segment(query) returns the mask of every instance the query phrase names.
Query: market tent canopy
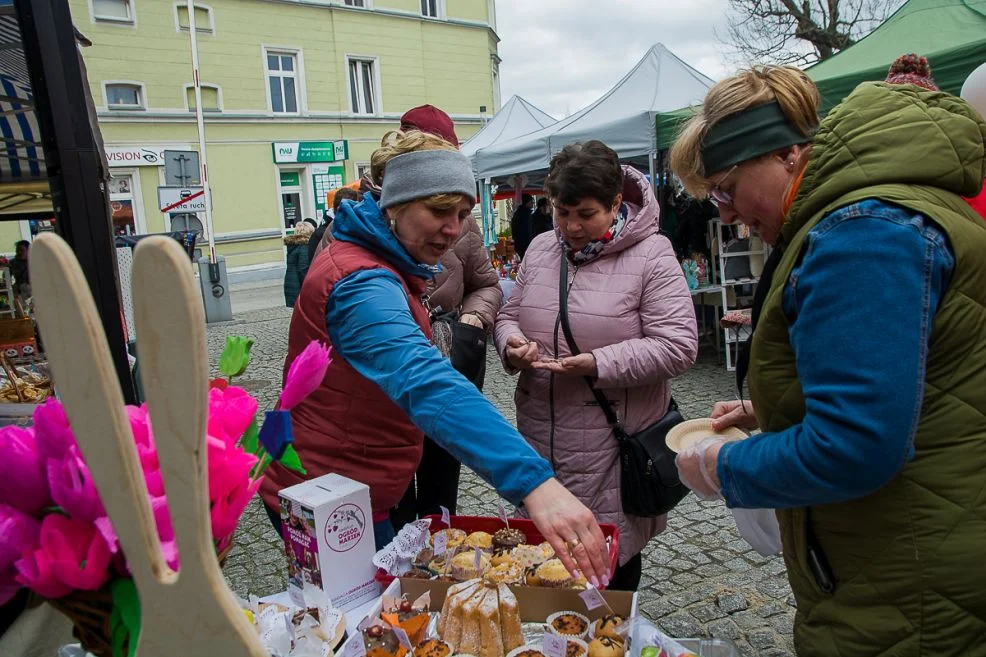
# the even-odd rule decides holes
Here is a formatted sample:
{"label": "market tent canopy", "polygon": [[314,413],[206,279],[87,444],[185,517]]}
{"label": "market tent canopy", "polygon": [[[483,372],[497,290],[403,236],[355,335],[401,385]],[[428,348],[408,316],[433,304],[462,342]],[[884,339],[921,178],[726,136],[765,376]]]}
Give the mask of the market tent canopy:
{"label": "market tent canopy", "polygon": [[805,71],[817,83],[822,96],[824,112],[840,102],[861,82],[883,80],[894,60],[902,54],[913,52],[928,57],[935,81],[942,90],[958,95],[965,78],[986,59],[986,0],[909,0],[875,30],[852,46]]}
{"label": "market tent canopy", "polygon": [[0,0],[0,135],[3,145],[0,155],[0,214],[20,214],[36,212],[50,212],[52,208],[43,151],[25,55],[15,11],[12,0]]}
{"label": "market tent canopy", "polygon": [[570,143],[598,138],[618,152],[622,160],[645,160],[655,149],[655,115],[699,101],[713,81],[684,62],[661,44],[655,44],[622,80],[595,102],[577,113],[541,130],[494,146],[479,149],[474,157],[474,168],[478,178],[499,178],[547,169],[552,156]]}
{"label": "market tent canopy", "polygon": [[556,123],[555,119],[521,97],[515,95],[510,98],[495,115],[490,122],[463,144],[460,151],[472,160],[478,149],[489,147],[533,132]]}

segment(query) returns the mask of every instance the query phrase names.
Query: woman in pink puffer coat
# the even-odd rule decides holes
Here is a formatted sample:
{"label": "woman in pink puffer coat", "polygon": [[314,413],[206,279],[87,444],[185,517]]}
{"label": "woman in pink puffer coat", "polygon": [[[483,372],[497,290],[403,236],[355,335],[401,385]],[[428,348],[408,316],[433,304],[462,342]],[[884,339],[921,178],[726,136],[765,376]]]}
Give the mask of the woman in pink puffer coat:
{"label": "woman in pink puffer coat", "polygon": [[[620,499],[618,444],[583,377],[594,376],[630,434],[642,430],[665,415],[671,398],[669,380],[693,366],[698,348],[696,320],[690,293],[669,241],[658,233],[658,205],[649,182],[632,167],[621,167],[616,153],[598,140],[566,147],[553,158],[545,186],[554,206],[555,231],[542,234],[532,242],[521,266],[515,290],[497,316],[494,339],[508,372],[521,371],[515,394],[518,431],[552,464],[559,480],[595,513],[600,522],[617,524],[620,531],[620,566],[611,579],[610,588],[636,590],[641,576],[641,549],[665,527],[666,516],[643,518],[623,514]],[[582,354],[572,357],[559,323],[560,258],[569,258],[568,316],[573,336]]]}

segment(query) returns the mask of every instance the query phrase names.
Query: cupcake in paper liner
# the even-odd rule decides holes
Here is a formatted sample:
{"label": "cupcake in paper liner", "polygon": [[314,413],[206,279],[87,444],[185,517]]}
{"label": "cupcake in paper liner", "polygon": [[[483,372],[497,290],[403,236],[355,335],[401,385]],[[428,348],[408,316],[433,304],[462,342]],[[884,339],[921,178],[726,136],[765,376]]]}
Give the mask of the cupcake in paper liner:
{"label": "cupcake in paper liner", "polygon": [[477,548],[491,553],[493,549],[493,536],[487,532],[482,531],[478,531],[467,535],[467,536],[463,544],[466,548]]}
{"label": "cupcake in paper liner", "polygon": [[463,544],[467,537],[467,533],[461,529],[451,528],[447,528],[434,533],[431,537],[431,546],[434,546],[434,539],[436,535],[443,534],[446,536],[446,549],[451,551],[452,550],[458,548]]}
{"label": "cupcake in paper liner", "polygon": [[546,657],[543,652],[540,644],[526,644],[509,652],[506,657]]}
{"label": "cupcake in paper liner", "polygon": [[584,640],[588,633],[590,625],[589,619],[584,615],[580,613],[572,611],[561,611],[551,614],[546,621],[546,627],[547,631],[567,639],[574,638]]}
{"label": "cupcake in paper liner", "polygon": [[452,646],[448,643],[441,639],[435,638],[428,638],[417,644],[413,651],[413,657],[450,657],[454,652]]}
{"label": "cupcake in paper liner", "polygon": [[625,643],[618,639],[607,636],[599,636],[592,639],[588,646],[588,657],[625,657]]}
{"label": "cupcake in paper liner", "polygon": [[535,574],[535,579],[539,581],[540,586],[551,588],[585,588],[585,579],[581,577],[577,579],[572,577],[562,562],[556,558],[548,561],[537,567]]}
{"label": "cupcake in paper liner", "polygon": [[567,645],[566,646],[566,657],[588,657],[589,647],[585,641],[581,639],[569,636],[566,636]]}

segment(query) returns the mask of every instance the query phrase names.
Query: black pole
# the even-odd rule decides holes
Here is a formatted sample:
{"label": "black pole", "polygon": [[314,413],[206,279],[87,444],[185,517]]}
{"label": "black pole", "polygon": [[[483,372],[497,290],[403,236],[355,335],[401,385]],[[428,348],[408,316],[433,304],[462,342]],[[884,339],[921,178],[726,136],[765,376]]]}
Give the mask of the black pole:
{"label": "black pole", "polygon": [[128,359],[112,225],[110,217],[108,193],[103,178],[102,154],[91,119],[88,99],[88,81],[84,75],[67,0],[14,0],[35,101],[56,218],[56,229],[72,248],[85,274],[100,316],[126,403],[138,402]]}

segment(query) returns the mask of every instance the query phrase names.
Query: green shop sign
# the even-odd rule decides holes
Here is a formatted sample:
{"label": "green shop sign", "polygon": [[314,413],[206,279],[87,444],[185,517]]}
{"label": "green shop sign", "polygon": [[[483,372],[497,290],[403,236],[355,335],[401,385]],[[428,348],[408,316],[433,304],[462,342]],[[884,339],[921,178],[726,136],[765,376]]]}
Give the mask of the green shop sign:
{"label": "green shop sign", "polygon": [[300,142],[276,142],[272,144],[274,162],[279,164],[286,163],[334,162],[348,160],[348,143],[345,139],[338,141]]}

